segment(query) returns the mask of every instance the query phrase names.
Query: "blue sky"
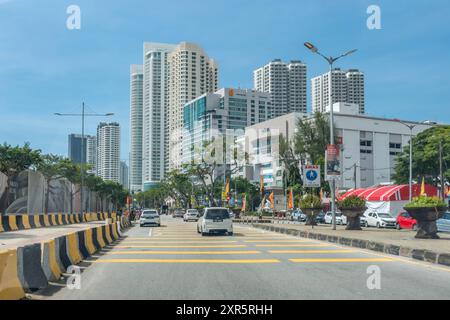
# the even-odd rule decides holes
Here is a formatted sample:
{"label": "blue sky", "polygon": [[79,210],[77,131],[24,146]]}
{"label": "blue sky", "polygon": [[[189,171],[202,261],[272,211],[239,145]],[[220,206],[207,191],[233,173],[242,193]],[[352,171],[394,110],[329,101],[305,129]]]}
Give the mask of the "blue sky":
{"label": "blue sky", "polygon": [[[186,41],[199,43],[220,65],[220,87],[252,87],[252,70],[275,58],[288,60],[299,59],[307,63],[309,78],[327,71],[327,66],[319,57],[311,54],[303,47],[303,42],[312,41],[325,53],[333,55],[357,47],[358,53],[340,62],[339,68],[360,68],[366,74],[366,109],[368,114],[412,120],[431,120],[450,123],[450,3],[446,0],[423,1],[419,0],[338,0],[166,0],[162,1],[144,0],[0,0],[0,142],[6,141],[11,144],[21,144],[25,141],[47,153],[67,154],[67,134],[80,131],[80,123],[74,119],[55,118],[53,112],[75,112],[80,110],[81,102],[85,101],[90,109],[98,113],[113,112],[117,115],[109,120],[121,122],[122,130],[122,158],[127,160],[129,145],[129,64],[142,62],[142,45],[144,41],[175,43]],[[81,30],[67,30],[66,25],[66,9],[71,3],[81,7]],[[382,30],[371,30],[366,27],[367,7],[373,4],[381,7]],[[92,118],[87,121],[87,133],[95,134],[98,118]]]}

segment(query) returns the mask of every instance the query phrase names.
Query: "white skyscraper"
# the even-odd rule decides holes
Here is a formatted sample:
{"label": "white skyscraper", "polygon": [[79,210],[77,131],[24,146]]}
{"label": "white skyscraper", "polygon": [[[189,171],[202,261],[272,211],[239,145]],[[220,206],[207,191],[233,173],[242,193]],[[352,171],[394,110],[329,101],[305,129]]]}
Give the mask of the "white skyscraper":
{"label": "white skyscraper", "polygon": [[293,112],[299,112],[306,113],[307,109],[307,68],[305,64],[300,61],[291,61],[290,64],[277,59],[254,71],[254,89],[258,91],[270,93],[272,100],[274,116],[276,117]]}
{"label": "white skyscraper", "polygon": [[120,182],[120,125],[117,123],[100,123],[97,128],[97,175],[105,180],[109,181]]}
{"label": "white skyscraper", "polygon": [[203,94],[217,91],[218,85],[218,67],[215,61],[209,58],[202,48],[195,44],[182,42],[168,55],[169,65],[169,90],[168,101],[169,107],[166,115],[168,122],[166,137],[168,137],[168,164],[166,161],[166,169],[171,170],[181,168],[182,158],[183,124],[183,108],[187,103]]}
{"label": "white skyscraper", "polygon": [[130,72],[130,169],[129,167],[130,175],[130,188],[132,192],[142,190],[142,172],[143,150],[143,73],[143,65],[131,65]]}
{"label": "white skyscraper", "polygon": [[156,43],[144,43],[143,89],[143,107],[142,158],[142,187],[146,189],[150,188],[156,184],[164,178],[165,168],[165,156],[169,152],[165,149],[168,144],[167,138],[168,132],[167,127],[168,127],[166,115],[168,108],[168,54],[174,50],[176,45]]}
{"label": "white skyscraper", "polygon": [[[341,102],[344,103],[355,103],[359,105],[359,112],[364,115],[365,112],[365,99],[364,78],[364,74],[358,70],[353,69],[346,71],[339,69],[334,69],[332,73],[332,84],[333,104]],[[329,100],[330,74],[329,72],[314,78],[312,78],[311,83],[312,108],[313,112],[325,112],[329,107]]]}
{"label": "white skyscraper", "polygon": [[86,136],[86,163],[90,165],[91,165],[92,169],[88,170],[89,173],[95,174],[96,172],[97,152],[97,140],[96,136]]}
{"label": "white skyscraper", "polygon": [[124,188],[128,189],[129,187],[129,168],[125,161],[121,161],[120,164],[120,183]]}

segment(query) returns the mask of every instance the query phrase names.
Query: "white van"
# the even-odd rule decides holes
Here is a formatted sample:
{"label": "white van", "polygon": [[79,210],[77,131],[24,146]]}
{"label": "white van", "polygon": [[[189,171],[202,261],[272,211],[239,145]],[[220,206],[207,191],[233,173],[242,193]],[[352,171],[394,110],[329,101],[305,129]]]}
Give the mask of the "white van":
{"label": "white van", "polygon": [[223,234],[233,235],[233,223],[227,208],[206,208],[203,214],[198,221],[197,226],[197,232],[202,234],[203,236],[214,233]]}

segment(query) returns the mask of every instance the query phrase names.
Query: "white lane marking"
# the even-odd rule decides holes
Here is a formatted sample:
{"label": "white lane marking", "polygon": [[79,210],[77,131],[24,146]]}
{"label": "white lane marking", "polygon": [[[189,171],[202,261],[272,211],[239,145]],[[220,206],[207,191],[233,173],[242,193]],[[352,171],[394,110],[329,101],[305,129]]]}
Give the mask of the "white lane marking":
{"label": "white lane marking", "polygon": [[152,229],[150,229],[149,232],[148,236],[151,237],[152,237]]}

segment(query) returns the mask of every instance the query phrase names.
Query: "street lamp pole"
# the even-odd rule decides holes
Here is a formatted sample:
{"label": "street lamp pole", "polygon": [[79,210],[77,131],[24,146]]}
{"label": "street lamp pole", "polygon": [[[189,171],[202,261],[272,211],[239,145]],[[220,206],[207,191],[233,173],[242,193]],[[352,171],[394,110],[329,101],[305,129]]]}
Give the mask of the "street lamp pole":
{"label": "street lamp pole", "polygon": [[81,177],[80,196],[80,206],[81,214],[85,213],[84,212],[84,191],[83,191],[85,176],[84,178],[85,156],[84,152],[85,144],[85,117],[102,117],[113,116],[115,113],[97,114],[85,114],[85,104],[83,101],[82,106],[82,114],[72,114],[54,113],[54,115],[63,117],[81,117],[81,125],[82,129],[81,142],[81,156],[80,173]]}
{"label": "street lamp pole", "polygon": [[[305,47],[309,49],[311,52],[319,55],[326,60],[329,65],[329,95],[330,117],[330,143],[333,147],[335,145],[334,128],[334,114],[333,103],[332,82],[332,78],[333,66],[336,61],[342,58],[350,55],[356,52],[358,49],[354,49],[343,54],[337,57],[328,57],[319,52],[318,48],[312,44],[306,41]],[[332,178],[331,183],[331,200],[332,220],[333,230],[336,230],[336,180]]]}

